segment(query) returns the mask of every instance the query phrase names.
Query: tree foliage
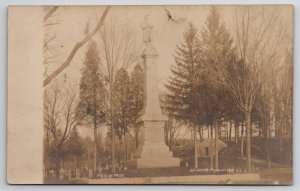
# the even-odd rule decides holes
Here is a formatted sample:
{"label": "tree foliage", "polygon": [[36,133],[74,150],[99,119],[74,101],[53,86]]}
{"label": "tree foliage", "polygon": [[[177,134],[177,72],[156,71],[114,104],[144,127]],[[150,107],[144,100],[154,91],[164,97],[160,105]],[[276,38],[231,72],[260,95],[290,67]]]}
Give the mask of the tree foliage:
{"label": "tree foliage", "polygon": [[190,23],[183,36],[185,42],[176,47],[176,52],[174,57],[176,65],[172,66],[171,70],[172,74],[168,81],[165,85],[168,91],[163,97],[161,101],[164,113],[173,118],[192,124],[197,124],[199,113],[199,91],[197,91],[197,69],[200,65],[200,57],[199,40],[197,35],[197,31],[193,24]]}
{"label": "tree foliage", "polygon": [[142,67],[138,64],[134,67],[134,69],[131,75],[130,82],[130,98],[131,118],[131,123],[135,124],[136,123],[138,118],[141,116],[143,107],[144,99],[144,85],[145,87],[144,80],[144,75],[145,75]]}
{"label": "tree foliage", "polygon": [[80,156],[84,153],[83,141],[78,132],[77,128],[75,127],[71,133],[66,143],[66,151],[65,153],[70,155],[79,157]]}
{"label": "tree foliage", "polygon": [[94,128],[94,173],[96,173],[97,163],[97,152],[98,144],[97,139],[98,135],[97,130],[98,126],[106,122],[107,112],[108,109],[107,104],[107,91],[101,79],[101,72],[99,68],[100,62],[99,52],[97,48],[97,44],[93,41],[90,41],[83,65],[81,78],[80,85],[79,100],[77,108],[77,115],[78,121],[82,122],[87,125]]}
{"label": "tree foliage", "polygon": [[96,44],[93,40],[89,44],[81,72],[82,73],[80,83],[79,101],[77,109],[77,115],[79,120],[84,120],[89,121],[89,118],[96,118],[98,124],[104,123],[106,121],[107,105],[107,91],[101,79],[101,72],[99,68],[100,64],[99,52]]}
{"label": "tree foliage", "polygon": [[127,128],[130,122],[131,114],[129,98],[130,98],[130,82],[128,72],[123,68],[121,68],[116,74],[114,82],[113,89],[114,95],[113,93],[114,109],[114,113],[115,127],[116,131],[120,137],[127,131]]}

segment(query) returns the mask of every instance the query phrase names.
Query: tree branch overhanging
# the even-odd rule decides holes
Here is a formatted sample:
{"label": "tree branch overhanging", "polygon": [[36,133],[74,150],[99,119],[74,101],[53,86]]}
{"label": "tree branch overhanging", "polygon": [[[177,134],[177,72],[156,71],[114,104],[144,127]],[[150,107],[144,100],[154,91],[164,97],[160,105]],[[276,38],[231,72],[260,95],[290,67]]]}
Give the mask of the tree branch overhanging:
{"label": "tree branch overhanging", "polygon": [[76,53],[79,49],[81,47],[93,37],[99,30],[102,26],[108,12],[111,7],[112,6],[107,6],[98,23],[94,30],[88,34],[87,35],[86,37],[76,44],[70,53],[67,59],[64,63],[62,63],[60,67],[59,67],[43,81],[43,86],[45,86],[51,82],[56,76],[62,72],[65,68],[69,66],[72,60]]}
{"label": "tree branch overhanging", "polygon": [[49,17],[52,17],[50,16],[54,14],[53,13],[57,10],[59,6],[55,6],[51,8],[44,17],[43,20],[44,23]]}

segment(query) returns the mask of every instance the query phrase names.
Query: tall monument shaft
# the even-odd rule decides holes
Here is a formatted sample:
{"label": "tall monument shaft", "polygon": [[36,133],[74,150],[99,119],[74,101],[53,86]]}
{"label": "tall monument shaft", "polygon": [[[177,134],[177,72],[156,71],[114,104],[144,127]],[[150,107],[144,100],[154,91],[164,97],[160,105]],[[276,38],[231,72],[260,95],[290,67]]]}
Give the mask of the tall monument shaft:
{"label": "tall monument shaft", "polygon": [[159,87],[158,89],[159,82],[159,78],[158,73],[159,69],[158,60],[159,56],[156,50],[151,46],[147,46],[142,56],[144,65],[145,75],[145,86],[144,93],[145,91],[144,110],[144,114],[142,118],[144,122],[145,121],[150,120],[165,121],[166,117],[162,115],[162,114],[159,101]]}
{"label": "tall monument shaft", "polygon": [[150,44],[148,44],[142,56],[144,64],[145,78],[145,91],[144,110],[144,114],[141,119],[142,119],[144,131],[144,143],[141,155],[141,158],[137,158],[137,168],[150,168],[173,167],[180,166],[180,160],[176,158],[173,158],[173,154],[165,143],[164,138],[164,128],[166,121],[166,117],[162,113],[159,102],[159,78],[158,74],[159,66],[159,56],[157,52],[154,47]]}

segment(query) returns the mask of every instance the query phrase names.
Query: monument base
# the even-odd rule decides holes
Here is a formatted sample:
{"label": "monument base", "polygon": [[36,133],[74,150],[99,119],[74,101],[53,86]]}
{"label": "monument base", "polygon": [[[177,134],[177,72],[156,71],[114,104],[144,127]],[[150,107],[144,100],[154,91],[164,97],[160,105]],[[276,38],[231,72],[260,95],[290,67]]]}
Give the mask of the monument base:
{"label": "monument base", "polygon": [[180,159],[177,158],[173,158],[173,154],[165,143],[164,138],[164,128],[165,122],[163,121],[144,121],[145,135],[145,140],[142,153],[141,154],[141,158],[137,158],[137,168],[148,168],[175,167],[179,167],[180,165]]}

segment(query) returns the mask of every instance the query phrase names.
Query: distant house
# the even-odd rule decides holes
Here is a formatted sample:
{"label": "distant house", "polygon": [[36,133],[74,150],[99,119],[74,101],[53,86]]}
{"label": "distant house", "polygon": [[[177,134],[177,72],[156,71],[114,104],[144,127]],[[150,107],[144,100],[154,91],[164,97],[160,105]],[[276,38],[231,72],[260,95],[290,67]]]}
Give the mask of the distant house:
{"label": "distant house", "polygon": [[[213,155],[214,157],[215,153],[215,139],[210,139],[206,138],[202,140],[199,145],[199,156],[202,157],[207,157]],[[222,149],[227,147],[227,144],[223,142],[223,141],[219,139],[217,144],[218,144],[217,146],[219,152]]]}

